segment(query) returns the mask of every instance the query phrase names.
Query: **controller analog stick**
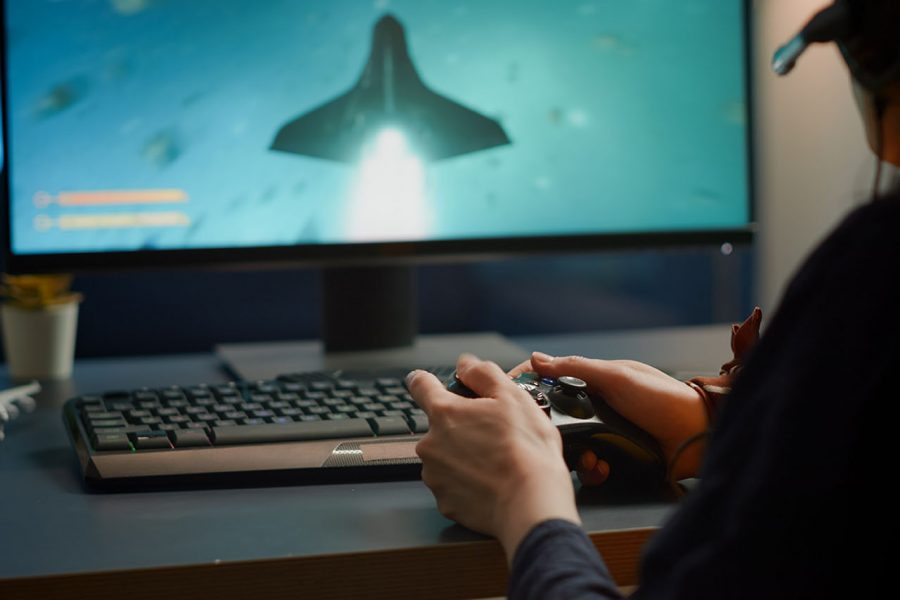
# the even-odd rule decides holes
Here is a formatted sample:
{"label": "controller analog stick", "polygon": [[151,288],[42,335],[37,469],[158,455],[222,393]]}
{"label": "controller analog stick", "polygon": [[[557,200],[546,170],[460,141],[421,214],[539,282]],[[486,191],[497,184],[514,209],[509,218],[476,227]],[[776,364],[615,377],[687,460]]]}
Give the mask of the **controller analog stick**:
{"label": "controller analog stick", "polygon": [[569,376],[562,376],[557,379],[557,384],[548,395],[550,403],[557,411],[578,419],[590,419],[596,414],[590,398],[587,393],[587,384],[582,380]]}

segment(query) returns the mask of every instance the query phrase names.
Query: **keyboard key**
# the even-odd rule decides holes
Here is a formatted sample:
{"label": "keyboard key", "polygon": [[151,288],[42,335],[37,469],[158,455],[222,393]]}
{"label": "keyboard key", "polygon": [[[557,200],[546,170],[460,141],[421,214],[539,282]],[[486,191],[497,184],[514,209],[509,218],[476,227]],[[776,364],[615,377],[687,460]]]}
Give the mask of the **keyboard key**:
{"label": "keyboard key", "polygon": [[117,411],[106,411],[102,412],[98,411],[91,411],[88,416],[91,421],[97,420],[101,420],[114,419],[122,418],[122,413]]}
{"label": "keyboard key", "polygon": [[99,429],[94,432],[96,434],[111,434],[122,433],[126,434],[128,433],[144,431],[148,430],[148,426],[144,425],[130,425],[126,426],[100,429]]}
{"label": "keyboard key", "polygon": [[427,432],[429,428],[429,424],[427,416],[423,415],[413,415],[408,418],[409,423],[412,430],[416,433],[423,433]]}
{"label": "keyboard key", "polygon": [[401,417],[377,417],[370,420],[378,436],[406,434],[410,434],[410,429],[405,419]]}
{"label": "keyboard key", "polygon": [[273,382],[262,381],[251,385],[251,389],[255,392],[262,394],[276,394],[279,390],[277,384]]}
{"label": "keyboard key", "polygon": [[223,445],[299,441],[336,438],[363,437],[373,436],[373,432],[368,422],[363,419],[345,419],[347,420],[307,421],[295,422],[287,424],[273,424],[247,425],[227,427],[212,427],[212,438],[215,445]]}
{"label": "keyboard key", "polygon": [[116,433],[112,434],[106,433],[99,433],[94,436],[93,445],[96,450],[104,451],[123,450],[128,451],[132,450],[128,437],[125,433]]}
{"label": "keyboard key", "polygon": [[211,446],[210,441],[206,434],[205,430],[199,429],[183,429],[171,433],[173,442],[176,448]]}
{"label": "keyboard key", "polygon": [[124,418],[104,419],[97,419],[91,418],[89,421],[90,426],[95,429],[102,428],[119,427],[123,427],[127,426],[127,422]]}
{"label": "keyboard key", "polygon": [[129,434],[135,450],[156,449],[171,449],[172,446],[165,431],[160,431],[148,430]]}

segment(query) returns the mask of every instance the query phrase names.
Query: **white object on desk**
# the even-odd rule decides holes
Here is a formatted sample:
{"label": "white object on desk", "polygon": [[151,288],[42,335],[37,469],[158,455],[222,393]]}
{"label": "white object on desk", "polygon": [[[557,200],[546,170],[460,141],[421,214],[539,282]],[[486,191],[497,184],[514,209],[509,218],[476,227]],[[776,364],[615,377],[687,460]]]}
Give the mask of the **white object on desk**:
{"label": "white object on desk", "polygon": [[28,384],[0,391],[0,442],[4,439],[5,435],[3,427],[7,422],[18,417],[22,411],[28,413],[33,411],[36,405],[35,401],[31,396],[39,392],[41,388],[37,381]]}
{"label": "white object on desk", "polygon": [[0,305],[0,315],[2,319],[3,339],[9,375],[15,379],[64,379],[70,377],[72,371],[77,327],[79,304],[74,301],[39,309],[26,309],[7,302]]}

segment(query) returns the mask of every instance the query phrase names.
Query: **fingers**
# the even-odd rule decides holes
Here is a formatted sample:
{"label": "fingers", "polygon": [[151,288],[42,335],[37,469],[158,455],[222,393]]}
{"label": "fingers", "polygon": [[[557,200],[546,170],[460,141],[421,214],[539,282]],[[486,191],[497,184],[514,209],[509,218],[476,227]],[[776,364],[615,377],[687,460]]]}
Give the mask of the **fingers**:
{"label": "fingers", "polygon": [[582,484],[588,486],[595,486],[600,485],[608,479],[610,472],[609,464],[604,460],[599,459],[593,451],[585,451],[580,458],[577,474]]}
{"label": "fingers", "polygon": [[589,386],[596,385],[612,374],[614,369],[614,362],[597,359],[590,359],[580,356],[553,357],[539,352],[533,352],[531,359],[531,364],[534,370],[543,376],[557,377],[566,375],[584,380]]}
{"label": "fingers", "polygon": [[462,354],[458,360],[457,365],[457,374],[466,386],[480,396],[485,397],[496,397],[505,389],[515,388],[507,374],[495,363],[488,361],[481,360],[470,354]]}
{"label": "fingers", "polygon": [[506,374],[511,378],[515,378],[524,373],[531,372],[535,370],[530,359],[524,361],[517,365]]}
{"label": "fingers", "polygon": [[406,378],[407,386],[411,395],[419,406],[430,418],[442,396],[448,394],[443,383],[434,375],[426,371],[418,370],[414,370],[408,374]]}

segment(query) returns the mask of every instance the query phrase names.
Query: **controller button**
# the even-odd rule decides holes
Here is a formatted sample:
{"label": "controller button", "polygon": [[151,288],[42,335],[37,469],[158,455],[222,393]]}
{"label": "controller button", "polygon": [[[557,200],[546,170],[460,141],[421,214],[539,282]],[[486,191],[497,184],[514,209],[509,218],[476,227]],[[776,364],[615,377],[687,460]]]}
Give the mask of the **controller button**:
{"label": "controller button", "polygon": [[587,391],[587,384],[583,380],[569,376],[562,376],[557,380],[565,393],[572,394],[576,394]]}

